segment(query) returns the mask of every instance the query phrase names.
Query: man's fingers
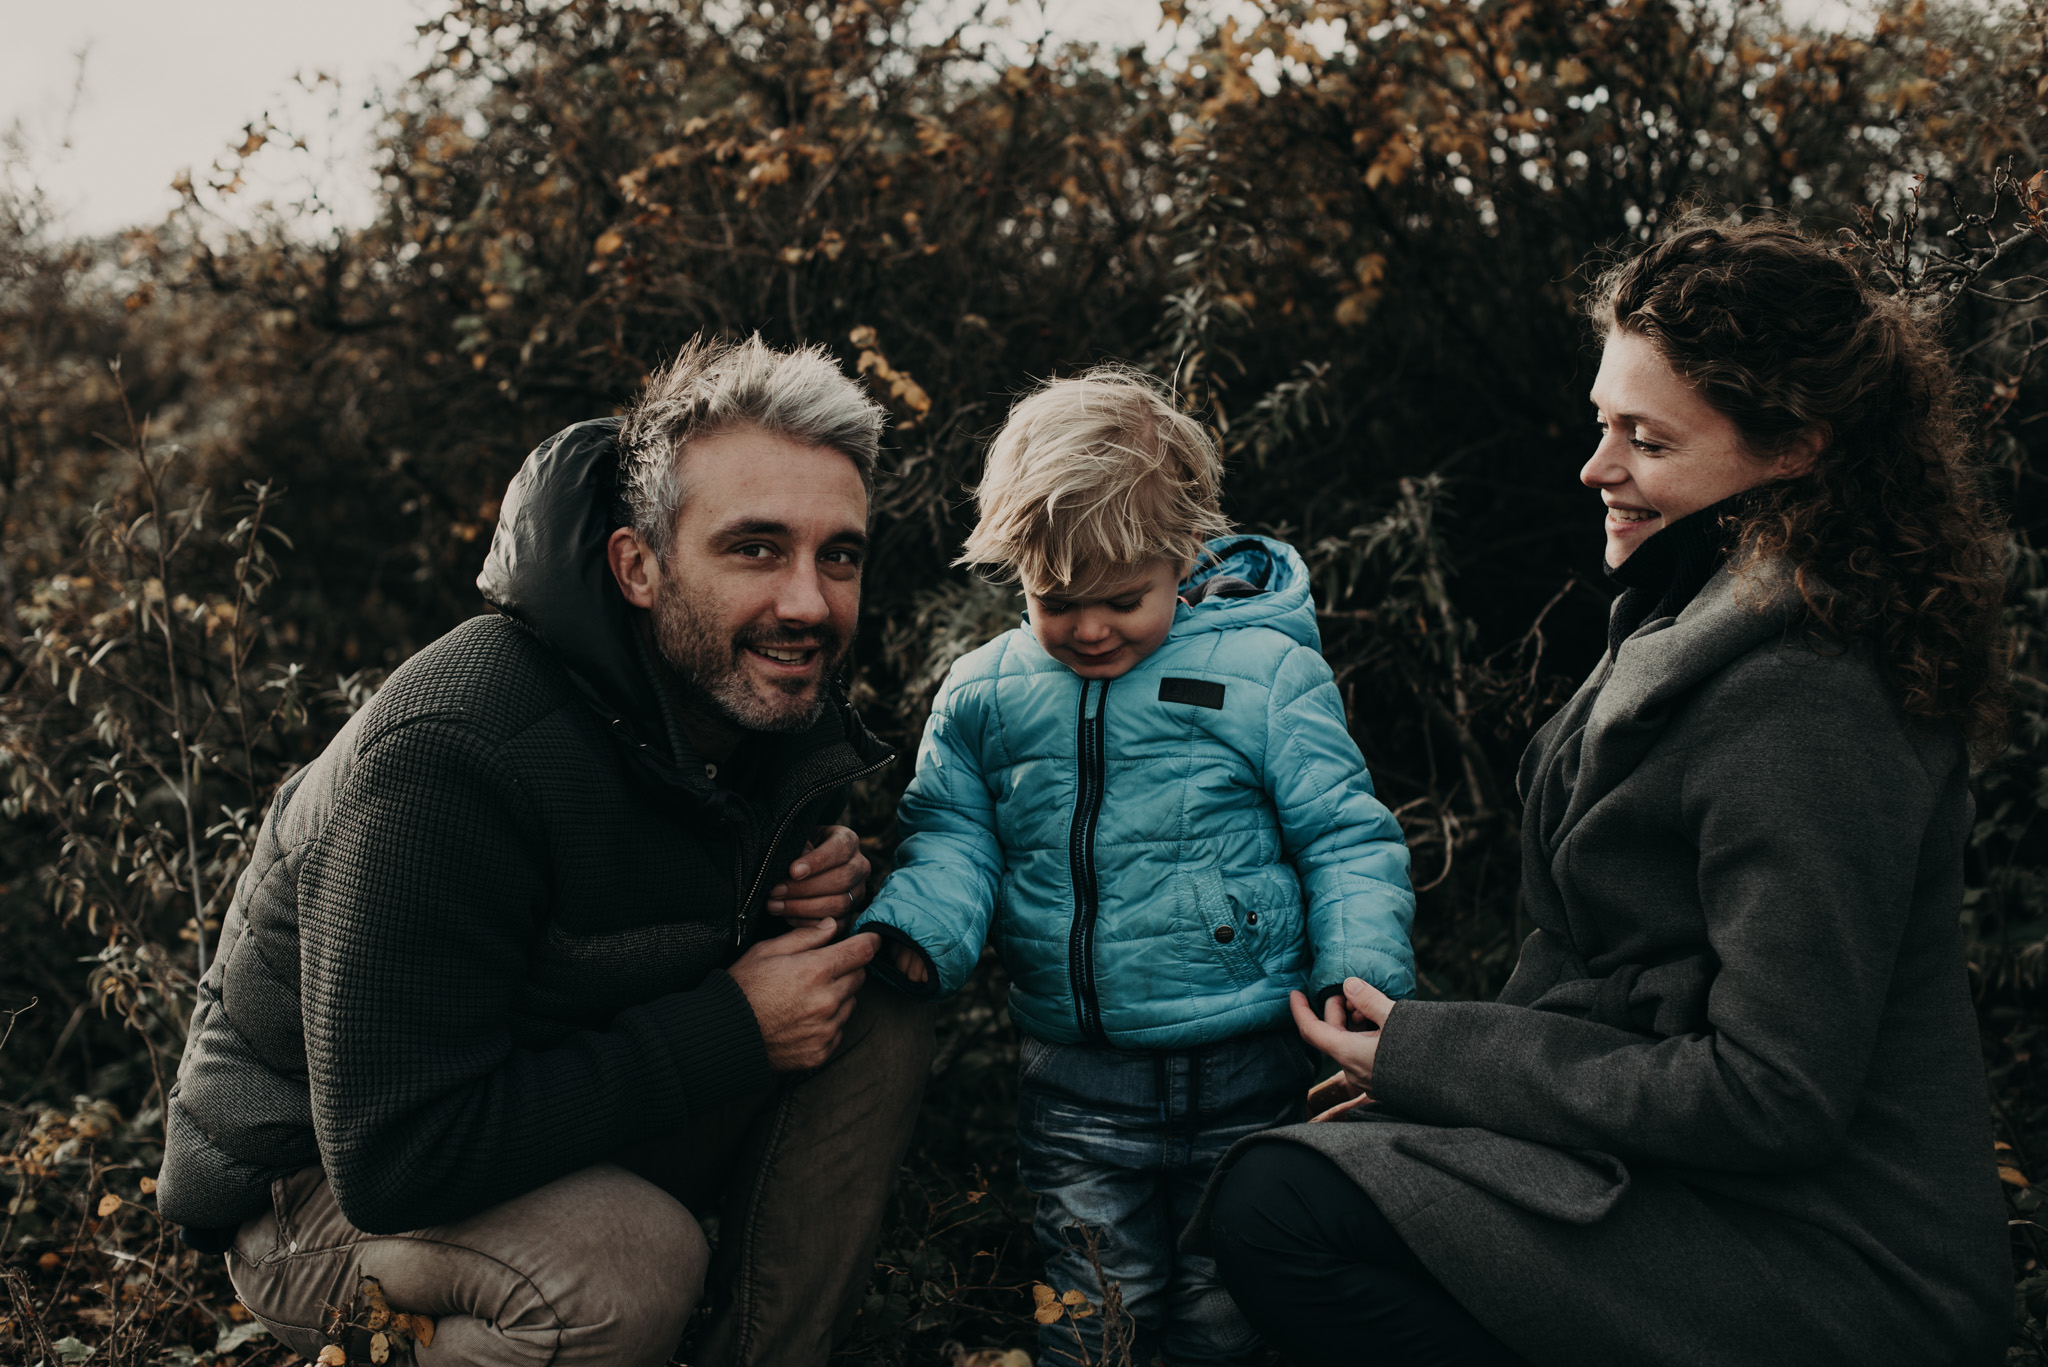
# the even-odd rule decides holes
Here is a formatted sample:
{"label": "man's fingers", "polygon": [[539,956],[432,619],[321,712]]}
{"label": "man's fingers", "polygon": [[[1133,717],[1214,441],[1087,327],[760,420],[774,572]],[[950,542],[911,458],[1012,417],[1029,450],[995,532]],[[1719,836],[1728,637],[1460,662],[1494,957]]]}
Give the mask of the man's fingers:
{"label": "man's fingers", "polygon": [[824,919],[797,923],[787,933],[759,941],[747,951],[747,955],[789,955],[815,950],[829,944],[837,930],[837,922],[829,917]]}
{"label": "man's fingers", "polygon": [[828,895],[784,900],[772,900],[766,903],[766,911],[787,920],[812,920],[824,917],[835,917],[852,909],[853,898],[848,892]]}
{"label": "man's fingers", "polygon": [[831,960],[828,967],[832,976],[836,978],[858,971],[875,957],[881,946],[880,935],[870,931],[854,935],[830,948]]}
{"label": "man's fingers", "polygon": [[849,828],[842,826],[823,827],[814,833],[813,841],[791,866],[790,877],[796,880],[802,880],[822,871],[842,865],[859,853],[858,836]]}

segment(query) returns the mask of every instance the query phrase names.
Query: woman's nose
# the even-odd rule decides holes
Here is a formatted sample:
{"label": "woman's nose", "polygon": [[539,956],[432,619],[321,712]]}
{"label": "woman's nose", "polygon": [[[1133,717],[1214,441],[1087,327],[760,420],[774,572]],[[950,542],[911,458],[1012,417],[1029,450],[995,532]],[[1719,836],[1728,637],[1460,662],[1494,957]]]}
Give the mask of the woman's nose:
{"label": "woman's nose", "polygon": [[1615,446],[1618,439],[1610,434],[1603,437],[1579,473],[1581,483],[1591,488],[1610,487],[1624,482],[1628,477],[1627,469],[1617,458]]}

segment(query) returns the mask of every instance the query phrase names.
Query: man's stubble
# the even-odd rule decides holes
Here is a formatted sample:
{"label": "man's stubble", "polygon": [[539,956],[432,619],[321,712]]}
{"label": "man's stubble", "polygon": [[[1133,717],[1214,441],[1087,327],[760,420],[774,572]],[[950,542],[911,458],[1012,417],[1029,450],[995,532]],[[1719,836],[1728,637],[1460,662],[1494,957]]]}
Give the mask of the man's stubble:
{"label": "man's stubble", "polygon": [[741,654],[746,648],[787,644],[791,634],[771,626],[748,625],[729,634],[712,617],[695,607],[685,587],[671,580],[664,583],[649,618],[657,648],[687,698],[709,716],[747,731],[788,733],[805,730],[821,716],[829,696],[826,682],[842,661],[846,646],[825,623],[798,635],[800,639],[815,642],[823,655],[823,666],[815,682],[771,683],[765,697],[749,678]]}

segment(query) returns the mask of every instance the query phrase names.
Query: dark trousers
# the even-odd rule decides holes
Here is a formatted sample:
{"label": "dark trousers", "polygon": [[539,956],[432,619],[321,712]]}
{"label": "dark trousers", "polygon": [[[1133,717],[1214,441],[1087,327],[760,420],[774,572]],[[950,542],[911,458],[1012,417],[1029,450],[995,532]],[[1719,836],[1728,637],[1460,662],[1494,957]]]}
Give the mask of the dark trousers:
{"label": "dark trousers", "polygon": [[1222,1280],[1250,1320],[1295,1367],[1523,1367],[1522,1360],[1486,1331],[1430,1274],[1367,1195],[1325,1156],[1301,1145],[1275,1142],[1249,1148],[1227,1173],[1215,1198],[1210,1229],[1213,1251]]}

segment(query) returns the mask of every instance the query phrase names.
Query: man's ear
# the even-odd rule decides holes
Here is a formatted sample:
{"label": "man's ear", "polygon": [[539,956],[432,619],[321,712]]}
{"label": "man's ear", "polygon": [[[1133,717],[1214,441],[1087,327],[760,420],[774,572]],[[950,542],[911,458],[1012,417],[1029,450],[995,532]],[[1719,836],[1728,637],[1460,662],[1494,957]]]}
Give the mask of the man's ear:
{"label": "man's ear", "polygon": [[1819,424],[1796,435],[1784,448],[1777,459],[1780,478],[1799,478],[1809,474],[1818,458],[1832,444],[1832,431],[1826,424]]}
{"label": "man's ear", "polygon": [[656,602],[661,580],[660,560],[630,527],[622,527],[612,533],[607,543],[608,564],[622,594],[630,605],[643,609],[651,609]]}

